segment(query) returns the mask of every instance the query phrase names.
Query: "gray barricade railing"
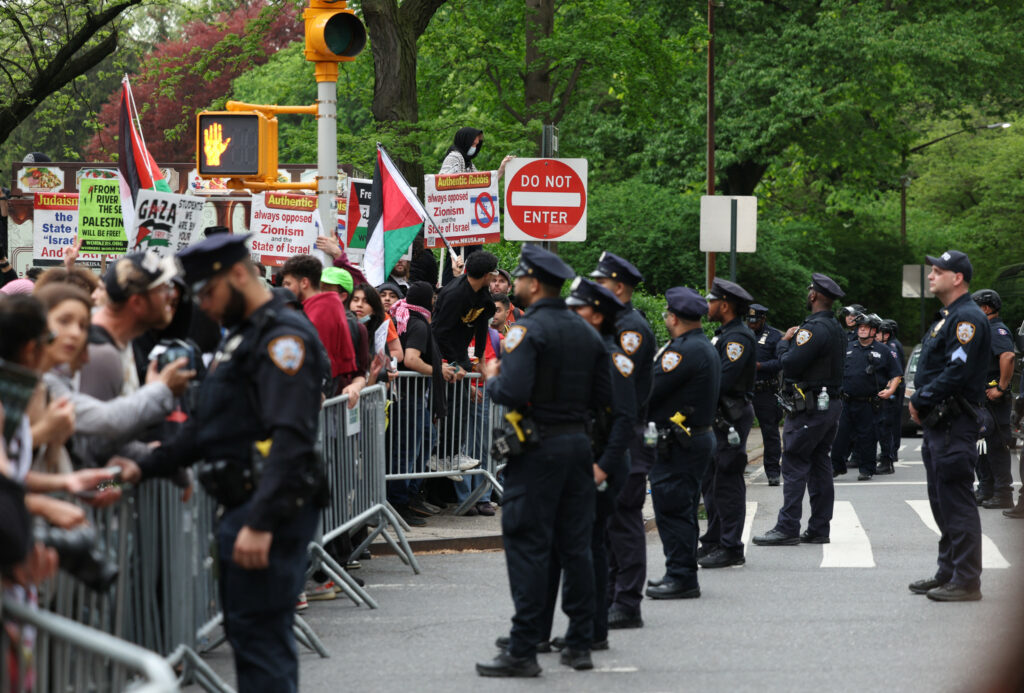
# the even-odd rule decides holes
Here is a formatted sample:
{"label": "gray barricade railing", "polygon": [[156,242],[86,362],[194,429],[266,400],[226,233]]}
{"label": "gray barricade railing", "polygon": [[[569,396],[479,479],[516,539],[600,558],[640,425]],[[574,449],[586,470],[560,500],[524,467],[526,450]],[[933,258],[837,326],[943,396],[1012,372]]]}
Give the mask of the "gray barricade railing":
{"label": "gray barricade railing", "polygon": [[[384,537],[401,559],[419,574],[419,565],[406,539],[399,520],[386,504],[385,473],[386,392],[382,384],[362,389],[357,406],[349,410],[347,394],[324,402],[320,415],[319,444],[330,491],[330,504],[322,511],[320,539],[310,544],[310,553],[313,563],[310,570],[323,569],[354,603],[377,608],[377,603],[342,567],[326,550],[326,545],[344,534],[366,527],[372,528],[368,535],[351,553],[358,555],[378,536]],[[388,527],[395,533],[394,537],[387,531]]]}
{"label": "gray barricade railing", "polygon": [[[392,384],[391,405],[389,410],[387,480],[416,479],[463,476],[483,476],[488,483],[477,486],[456,510],[455,514],[462,514],[493,488],[499,495],[504,491],[497,475],[503,467],[493,463],[490,453],[493,429],[501,424],[506,409],[495,404],[485,395],[481,375],[473,372],[458,382],[444,384],[448,414],[435,424],[432,420],[433,400],[438,394],[433,391],[431,377],[411,372],[399,372]],[[467,469],[474,461],[477,465]]]}
{"label": "gray barricade railing", "polygon": [[[0,613],[2,617],[16,623],[22,628],[30,627],[36,630],[36,648],[33,660],[37,680],[31,690],[66,693],[86,691],[98,693],[123,690],[127,682],[135,693],[171,693],[180,689],[170,665],[157,654],[109,634],[44,610],[33,609],[4,596]],[[58,681],[50,677],[54,656],[64,657],[73,663],[76,674],[74,680]],[[20,678],[20,672],[9,671],[5,665],[0,691],[19,693],[27,682]],[[0,629],[0,650],[6,662],[11,645],[5,629]]]}

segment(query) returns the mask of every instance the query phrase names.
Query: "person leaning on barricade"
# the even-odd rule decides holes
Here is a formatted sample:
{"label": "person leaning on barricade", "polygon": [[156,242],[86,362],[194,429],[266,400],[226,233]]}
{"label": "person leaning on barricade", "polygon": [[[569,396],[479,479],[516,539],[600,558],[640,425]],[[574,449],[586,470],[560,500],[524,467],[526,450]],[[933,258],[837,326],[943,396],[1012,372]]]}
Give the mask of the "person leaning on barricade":
{"label": "person leaning on barricade", "polygon": [[136,465],[126,463],[124,477],[131,482],[166,475],[201,460],[197,478],[222,507],[216,531],[225,632],[233,648],[239,691],[297,691],[298,663],[292,627],[296,595],[302,590],[307,548],[315,533],[320,509],[326,505],[327,486],[315,447],[320,407],[320,354],[311,325],[292,311],[279,308],[255,271],[246,244],[249,235],[223,235],[207,239],[179,253],[187,280],[197,295],[200,309],[228,329],[198,395],[199,409],[179,434]]}

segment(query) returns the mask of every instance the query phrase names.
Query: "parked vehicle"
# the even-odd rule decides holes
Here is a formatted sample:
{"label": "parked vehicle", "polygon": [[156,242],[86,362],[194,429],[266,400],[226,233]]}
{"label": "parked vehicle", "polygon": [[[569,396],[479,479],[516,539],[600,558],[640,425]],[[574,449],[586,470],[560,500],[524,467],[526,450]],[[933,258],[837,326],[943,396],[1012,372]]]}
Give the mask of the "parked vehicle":
{"label": "parked vehicle", "polygon": [[909,356],[905,365],[904,372],[904,380],[906,387],[901,420],[902,435],[907,436],[917,435],[921,429],[920,426],[911,419],[909,411],[910,399],[915,391],[913,383],[916,372],[921,349],[921,345],[919,344],[914,347]]}

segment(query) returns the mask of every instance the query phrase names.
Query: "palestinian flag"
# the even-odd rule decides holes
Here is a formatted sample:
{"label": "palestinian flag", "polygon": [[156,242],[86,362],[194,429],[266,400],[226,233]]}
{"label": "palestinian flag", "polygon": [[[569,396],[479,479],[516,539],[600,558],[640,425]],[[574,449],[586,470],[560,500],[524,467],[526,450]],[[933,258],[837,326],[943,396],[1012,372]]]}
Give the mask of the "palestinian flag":
{"label": "palestinian flag", "polygon": [[396,263],[407,250],[423,226],[426,215],[421,203],[396,166],[379,144],[372,185],[366,249],[364,259],[364,272],[371,286],[377,286],[385,281]]}
{"label": "palestinian flag", "polygon": [[138,114],[131,93],[130,85],[126,75],[122,81],[123,87],[120,112],[119,143],[119,154],[118,167],[123,179],[130,191],[132,209],[139,189],[146,189],[167,192],[172,192],[155,161],[148,151],[137,123]]}

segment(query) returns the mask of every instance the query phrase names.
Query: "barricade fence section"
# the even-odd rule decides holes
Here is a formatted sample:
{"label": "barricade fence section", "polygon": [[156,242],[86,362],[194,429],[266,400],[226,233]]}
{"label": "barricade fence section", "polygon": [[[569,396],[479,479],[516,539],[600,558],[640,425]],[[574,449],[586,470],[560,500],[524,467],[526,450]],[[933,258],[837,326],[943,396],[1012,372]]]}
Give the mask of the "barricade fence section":
{"label": "barricade fence section", "polygon": [[[492,490],[502,494],[502,486],[498,478],[500,468],[493,463],[490,453],[493,428],[501,425],[506,409],[492,402],[485,392],[481,375],[473,372],[458,382],[444,383],[443,392],[434,392],[431,376],[408,372],[399,372],[391,384],[387,446],[388,454],[386,480],[391,481],[449,477],[462,485],[459,491],[461,502],[455,512],[462,514]],[[446,403],[447,415],[434,422],[435,400],[440,396]]]}

